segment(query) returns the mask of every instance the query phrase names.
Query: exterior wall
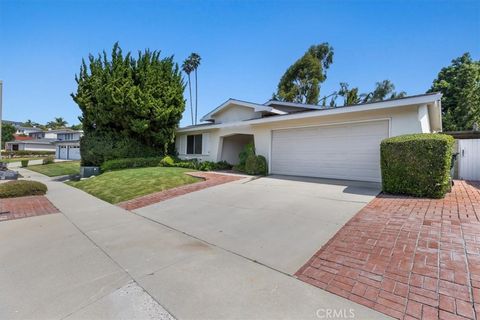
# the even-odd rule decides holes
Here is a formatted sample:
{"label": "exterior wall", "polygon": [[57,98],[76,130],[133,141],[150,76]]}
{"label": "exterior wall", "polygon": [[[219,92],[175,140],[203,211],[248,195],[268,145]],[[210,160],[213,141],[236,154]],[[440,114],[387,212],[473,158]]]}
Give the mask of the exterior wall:
{"label": "exterior wall", "polygon": [[57,139],[57,133],[53,132],[49,132],[47,131],[46,130],[45,135],[44,137],[48,139]]}
{"label": "exterior wall", "polygon": [[[404,106],[400,108],[396,108],[346,113],[327,116],[323,116],[291,120],[282,120],[282,116],[277,117],[278,121],[254,124],[245,124],[233,125],[230,127],[207,129],[189,132],[177,133],[177,149],[180,158],[186,159],[191,158],[198,158],[199,160],[220,161],[222,157],[223,138],[231,135],[240,134],[254,134],[254,142],[257,154],[265,156],[269,162],[270,160],[272,130],[299,127],[325,125],[329,125],[352,122],[378,120],[385,119],[389,119],[389,136],[396,136],[404,134],[428,132],[429,128],[424,124],[425,116],[419,116],[419,106]],[[204,133],[203,141],[208,147],[202,149],[203,154],[199,156],[193,155],[186,155],[186,135],[195,134],[199,134]]]}
{"label": "exterior wall", "polygon": [[216,114],[213,118],[215,119],[215,123],[225,123],[260,118],[261,116],[261,112],[256,112],[251,108],[238,106],[234,106],[223,110]]}
{"label": "exterior wall", "polygon": [[27,143],[23,144],[19,144],[19,150],[36,151],[55,151],[55,147],[52,143],[52,145],[44,144],[32,144]]}

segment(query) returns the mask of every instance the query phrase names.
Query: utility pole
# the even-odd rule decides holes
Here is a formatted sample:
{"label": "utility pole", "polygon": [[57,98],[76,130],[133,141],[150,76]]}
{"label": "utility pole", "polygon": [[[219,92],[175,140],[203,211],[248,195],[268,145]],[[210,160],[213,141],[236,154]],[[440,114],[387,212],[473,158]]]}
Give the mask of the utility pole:
{"label": "utility pole", "polygon": [[1,79],[0,81],[0,160],[2,159],[2,155],[1,153],[2,147],[1,149],[2,139],[2,124],[3,120],[2,115],[2,97],[3,83]]}

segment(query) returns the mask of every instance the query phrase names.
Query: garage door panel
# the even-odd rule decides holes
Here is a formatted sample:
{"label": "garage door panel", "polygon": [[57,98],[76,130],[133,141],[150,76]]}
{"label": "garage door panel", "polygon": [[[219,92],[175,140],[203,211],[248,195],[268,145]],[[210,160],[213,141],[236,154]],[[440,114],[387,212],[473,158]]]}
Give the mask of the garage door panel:
{"label": "garage door panel", "polygon": [[280,174],[358,180],[373,181],[380,181],[380,141],[388,137],[388,121],[374,121],[374,122],[312,127],[277,130],[272,131],[272,152],[271,157],[272,173]]}

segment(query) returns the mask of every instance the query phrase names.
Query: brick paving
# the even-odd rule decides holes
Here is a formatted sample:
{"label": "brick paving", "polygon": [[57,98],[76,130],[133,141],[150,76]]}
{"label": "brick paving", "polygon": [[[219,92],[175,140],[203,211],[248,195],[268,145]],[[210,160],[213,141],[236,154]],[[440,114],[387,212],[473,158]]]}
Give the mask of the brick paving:
{"label": "brick paving", "polygon": [[10,198],[4,199],[0,199],[0,222],[10,220],[30,217],[54,213],[58,213],[60,211],[44,196],[25,196],[27,197]]}
{"label": "brick paving", "polygon": [[359,212],[295,274],[298,278],[320,288],[399,319],[480,319],[480,182],[456,181],[452,191],[443,199],[425,199],[380,195]]}
{"label": "brick paving", "polygon": [[133,210],[163,201],[192,192],[241,179],[245,178],[245,176],[231,175],[207,172],[192,172],[187,174],[204,179],[204,181],[194,183],[162,191],[154,193],[130,200],[118,203],[117,205],[127,210]]}

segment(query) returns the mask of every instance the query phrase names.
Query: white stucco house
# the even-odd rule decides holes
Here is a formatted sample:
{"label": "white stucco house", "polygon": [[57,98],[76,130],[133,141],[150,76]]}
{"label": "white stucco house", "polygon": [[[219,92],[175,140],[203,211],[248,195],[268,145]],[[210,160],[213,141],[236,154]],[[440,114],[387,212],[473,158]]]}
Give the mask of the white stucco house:
{"label": "white stucco house", "polygon": [[319,106],[277,101],[272,100],[262,104],[230,99],[200,119],[206,123],[177,129],[176,148],[180,158],[185,159],[196,158],[203,161],[226,161],[235,165],[238,161],[238,155],[246,143],[253,142],[257,153],[266,157],[269,165],[269,173],[276,174],[380,182],[380,143],[384,138],[411,133],[427,133],[440,132],[442,128],[440,93],[434,93],[363,104],[331,108],[323,108]]}

